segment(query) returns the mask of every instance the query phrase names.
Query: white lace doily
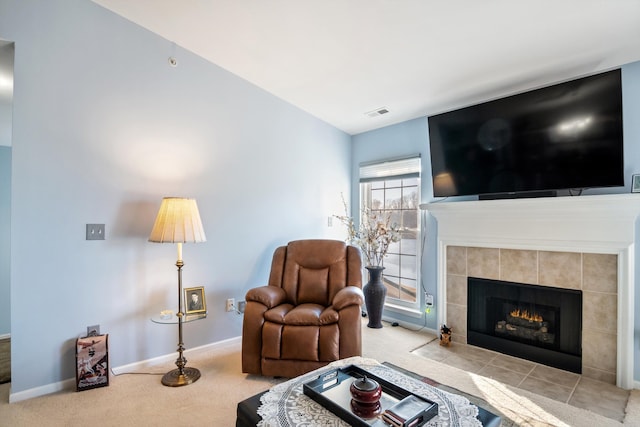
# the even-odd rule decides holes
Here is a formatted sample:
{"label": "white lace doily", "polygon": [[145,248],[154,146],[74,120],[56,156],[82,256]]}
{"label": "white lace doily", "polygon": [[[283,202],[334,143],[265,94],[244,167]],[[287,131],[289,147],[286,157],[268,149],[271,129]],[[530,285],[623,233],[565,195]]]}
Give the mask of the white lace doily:
{"label": "white lace doily", "polygon": [[[430,420],[426,425],[430,427],[483,427],[477,418],[478,412],[478,407],[472,404],[465,397],[444,391],[405,375],[374,360],[358,357],[354,357],[334,362],[329,365],[275,386],[261,397],[261,405],[256,412],[263,418],[258,427],[328,426],[337,427],[349,427],[349,424],[343,421],[331,412],[307,396],[303,394],[303,383],[310,381],[329,370],[351,365],[356,365],[417,395],[438,403],[438,415]],[[380,423],[375,425],[385,425]]]}

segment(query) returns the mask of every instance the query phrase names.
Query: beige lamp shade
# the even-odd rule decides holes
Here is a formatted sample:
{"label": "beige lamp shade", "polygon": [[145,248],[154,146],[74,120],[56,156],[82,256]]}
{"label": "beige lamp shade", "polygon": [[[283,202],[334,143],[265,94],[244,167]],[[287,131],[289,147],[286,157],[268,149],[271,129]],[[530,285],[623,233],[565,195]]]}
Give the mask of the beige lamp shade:
{"label": "beige lamp shade", "polygon": [[166,243],[190,243],[205,242],[206,238],[202,224],[196,201],[195,199],[172,197],[164,197],[162,202],[149,238],[149,242]]}

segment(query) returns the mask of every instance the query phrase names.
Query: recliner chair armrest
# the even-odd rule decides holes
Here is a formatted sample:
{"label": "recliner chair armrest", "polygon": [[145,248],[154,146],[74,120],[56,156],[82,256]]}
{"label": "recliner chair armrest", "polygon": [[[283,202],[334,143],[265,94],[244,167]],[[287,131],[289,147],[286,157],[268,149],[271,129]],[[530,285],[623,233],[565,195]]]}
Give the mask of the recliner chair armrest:
{"label": "recliner chair armrest", "polygon": [[283,289],[275,286],[264,286],[260,287],[254,288],[248,291],[245,298],[247,302],[252,301],[260,303],[269,308],[269,309],[281,304],[286,301],[286,294]]}
{"label": "recliner chair armrest", "polygon": [[332,302],[333,308],[337,311],[341,310],[348,306],[355,305],[361,306],[364,302],[364,298],[363,293],[361,289],[355,286],[347,286],[336,293]]}

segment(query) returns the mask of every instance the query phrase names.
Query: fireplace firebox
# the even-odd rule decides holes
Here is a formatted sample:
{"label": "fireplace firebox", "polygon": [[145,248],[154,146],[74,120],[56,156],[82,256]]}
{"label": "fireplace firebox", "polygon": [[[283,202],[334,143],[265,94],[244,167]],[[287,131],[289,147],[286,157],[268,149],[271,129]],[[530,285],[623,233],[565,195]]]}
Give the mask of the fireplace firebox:
{"label": "fireplace firebox", "polygon": [[470,277],[468,277],[468,287],[467,340],[470,344],[573,372],[581,373],[582,291]]}

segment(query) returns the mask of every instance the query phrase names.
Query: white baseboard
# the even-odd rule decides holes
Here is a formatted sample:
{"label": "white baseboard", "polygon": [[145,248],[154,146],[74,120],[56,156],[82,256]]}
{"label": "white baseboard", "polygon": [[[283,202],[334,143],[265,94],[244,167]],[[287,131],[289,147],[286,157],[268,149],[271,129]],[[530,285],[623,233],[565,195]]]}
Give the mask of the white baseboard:
{"label": "white baseboard", "polygon": [[[112,368],[113,373],[117,375],[154,366],[173,361],[176,357],[176,352],[172,352],[164,355],[117,367]],[[186,355],[199,351],[204,350],[220,349],[225,347],[239,344],[241,341],[241,336],[236,337],[221,341],[216,342],[202,346],[191,348],[184,351]]]}
{"label": "white baseboard", "polygon": [[384,309],[392,312],[396,312],[406,316],[415,318],[420,319],[423,317],[424,313],[418,309],[405,307],[406,306],[396,305],[388,302],[384,305]]}
{"label": "white baseboard", "polygon": [[[14,393],[10,391],[9,398],[9,403],[13,403],[65,390],[75,390],[76,386],[76,378],[72,378]],[[134,370],[164,363],[174,360],[176,356],[176,351],[168,354],[145,360],[113,368],[112,371],[116,374],[126,373]],[[230,346],[238,345],[241,341],[241,336],[185,350],[184,353],[188,354],[203,350],[220,349]]]}
{"label": "white baseboard", "polygon": [[0,334],[0,340],[5,339],[10,339],[11,335],[10,333],[6,334]]}
{"label": "white baseboard", "polygon": [[69,389],[70,391],[76,387],[76,380],[74,378],[58,382],[45,385],[15,393],[10,392],[9,397],[9,403],[13,403],[49,394]]}

